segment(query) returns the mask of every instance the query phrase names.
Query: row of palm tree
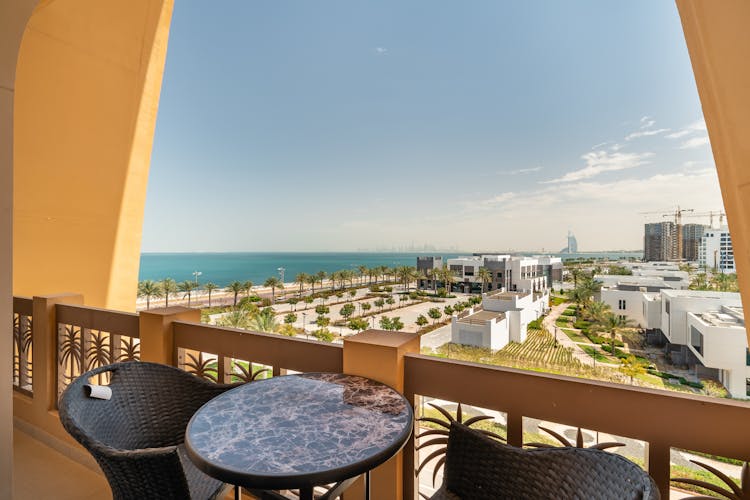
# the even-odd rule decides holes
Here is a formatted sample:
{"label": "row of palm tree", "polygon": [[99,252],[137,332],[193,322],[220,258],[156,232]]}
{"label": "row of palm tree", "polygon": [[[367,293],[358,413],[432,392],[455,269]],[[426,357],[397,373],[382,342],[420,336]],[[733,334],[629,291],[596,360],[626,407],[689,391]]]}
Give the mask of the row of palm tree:
{"label": "row of palm tree", "polygon": [[736,274],[715,273],[710,275],[704,272],[701,272],[694,275],[690,283],[689,288],[695,290],[713,290],[725,292],[739,292],[739,288]]}

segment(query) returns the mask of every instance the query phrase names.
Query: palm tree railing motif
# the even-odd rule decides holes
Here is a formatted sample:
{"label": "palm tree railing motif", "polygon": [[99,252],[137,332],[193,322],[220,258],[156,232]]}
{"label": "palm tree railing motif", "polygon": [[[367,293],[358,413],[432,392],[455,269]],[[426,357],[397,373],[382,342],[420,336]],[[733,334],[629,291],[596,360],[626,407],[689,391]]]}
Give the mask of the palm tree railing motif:
{"label": "palm tree railing motif", "polygon": [[[432,467],[431,482],[433,488],[437,486],[437,479],[445,464],[448,439],[451,423],[457,422],[476,429],[482,433],[499,441],[506,442],[506,438],[486,428],[487,421],[494,420],[493,416],[482,414],[471,416],[466,413],[459,402],[454,413],[437,404],[427,403],[427,405],[437,412],[435,416],[426,416],[424,409],[414,429],[415,449],[417,453],[427,453],[424,457],[420,456],[415,472],[417,478],[423,470]],[[420,491],[419,496],[426,499],[431,496]]]}
{"label": "palm tree railing motif", "polygon": [[[57,344],[57,375],[58,395],[60,395],[70,382],[85,372],[98,367],[117,362],[133,361],[140,360],[140,343],[137,316],[127,313],[94,310],[76,306],[58,305]],[[96,383],[108,384],[108,374],[97,375]]]}
{"label": "palm tree railing motif", "polygon": [[33,348],[33,321],[31,313],[31,299],[24,299],[14,298],[13,327],[13,389],[28,394],[32,394],[33,370],[32,354]]}
{"label": "palm tree railing motif", "polygon": [[187,372],[214,383],[245,383],[257,380],[273,377],[273,367],[237,358],[221,356],[216,354],[199,351],[186,348],[178,348],[177,366]]}

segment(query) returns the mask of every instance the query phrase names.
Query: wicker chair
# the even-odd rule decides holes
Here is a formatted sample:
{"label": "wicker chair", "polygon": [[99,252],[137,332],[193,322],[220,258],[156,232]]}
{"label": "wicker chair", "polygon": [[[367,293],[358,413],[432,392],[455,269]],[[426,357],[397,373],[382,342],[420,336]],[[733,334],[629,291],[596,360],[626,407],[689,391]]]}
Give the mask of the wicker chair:
{"label": "wicker chair", "polygon": [[521,449],[503,444],[457,422],[452,422],[447,448],[443,486],[432,496],[431,500],[482,500],[515,499],[535,500],[548,499],[605,499],[620,500],[633,499],[656,500],[660,498],[658,489],[651,478],[637,465],[621,456],[594,449],[570,448]]}
{"label": "wicker chair", "polygon": [[[230,487],[204,474],[194,466],[185,453],[183,442],[186,427],[190,418],[204,403],[234,386],[214,384],[171,366],[145,362],[125,362],[96,368],[80,376],[67,387],[59,402],[59,415],[64,428],[94,456],[108,480],[115,500],[156,498],[161,499],[213,499],[221,497]],[[110,373],[111,400],[89,398],[85,387],[91,377],[106,372]]]}

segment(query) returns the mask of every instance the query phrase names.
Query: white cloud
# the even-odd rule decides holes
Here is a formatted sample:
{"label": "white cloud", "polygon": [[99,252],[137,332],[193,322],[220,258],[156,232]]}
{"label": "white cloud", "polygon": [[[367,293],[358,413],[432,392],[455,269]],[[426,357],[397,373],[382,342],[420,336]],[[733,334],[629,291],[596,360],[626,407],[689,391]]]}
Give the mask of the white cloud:
{"label": "white cloud", "polygon": [[707,129],[704,120],[701,119],[694,122],[679,130],[678,130],[671,134],[669,134],[665,137],[672,139],[676,139],[680,138],[696,133],[704,132],[705,133]]}
{"label": "white cloud", "polygon": [[607,145],[610,144],[610,141],[605,141],[607,142],[602,142],[595,145],[591,147],[591,150],[596,150],[602,148],[602,147]]}
{"label": "white cloud", "polygon": [[525,168],[509,171],[506,174],[513,175],[536,172],[542,170],[542,166],[536,166],[538,167]]}
{"label": "white cloud", "polygon": [[597,151],[584,154],[581,158],[586,161],[586,167],[575,171],[569,172],[562,177],[543,182],[544,184],[555,183],[564,183],[578,181],[590,178],[605,172],[618,171],[633,168],[648,162],[645,160],[654,154],[649,152],[641,153],[624,153],[616,152],[610,153],[606,151]]}
{"label": "white cloud", "polygon": [[636,138],[651,136],[662,134],[671,130],[668,128],[660,128],[662,129],[641,130],[630,134],[625,137],[626,142]]}
{"label": "white cloud", "polygon": [[612,145],[610,149],[615,152],[618,151],[624,147],[621,144],[617,143],[613,145]]}
{"label": "white cloud", "polygon": [[387,53],[388,51],[388,49],[383,47],[377,47],[374,49],[376,54],[382,55]]}
{"label": "white cloud", "polygon": [[655,123],[655,121],[649,116],[643,116],[640,120],[640,124],[641,124],[640,128],[642,129],[646,129],[652,127]]}
{"label": "white cloud", "polygon": [[709,139],[707,135],[693,137],[681,143],[678,149],[691,149],[700,147],[709,144]]}

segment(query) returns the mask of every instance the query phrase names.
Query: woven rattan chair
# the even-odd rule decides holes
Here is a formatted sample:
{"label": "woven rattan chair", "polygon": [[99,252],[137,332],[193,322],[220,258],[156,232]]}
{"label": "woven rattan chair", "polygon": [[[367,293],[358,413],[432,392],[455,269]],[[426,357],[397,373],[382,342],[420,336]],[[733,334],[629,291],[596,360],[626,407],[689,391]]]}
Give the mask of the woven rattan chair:
{"label": "woven rattan chair", "polygon": [[494,500],[498,499],[553,500],[581,499],[626,500],[630,499],[659,500],[659,493],[652,479],[637,465],[621,456],[595,449],[569,448],[522,449],[503,444],[457,422],[452,422],[447,448],[443,486],[432,496],[431,500]]}
{"label": "woven rattan chair", "polygon": [[[136,499],[218,499],[230,487],[200,472],[187,457],[183,445],[185,430],[190,418],[204,403],[234,386],[214,384],[171,366],[144,362],[126,362],[100,367],[83,374],[69,385],[60,399],[59,414],[64,428],[94,456],[107,478],[115,500]],[[91,377],[107,372],[110,376],[111,400],[90,398],[85,386]]]}

